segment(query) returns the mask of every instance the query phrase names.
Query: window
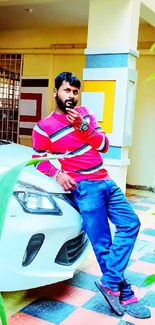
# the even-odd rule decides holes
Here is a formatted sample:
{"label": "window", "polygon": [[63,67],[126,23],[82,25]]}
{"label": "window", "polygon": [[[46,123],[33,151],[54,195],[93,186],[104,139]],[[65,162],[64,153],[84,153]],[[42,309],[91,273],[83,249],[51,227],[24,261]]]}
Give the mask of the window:
{"label": "window", "polygon": [[18,142],[19,130],[19,106],[20,90],[20,86],[22,59],[21,55],[17,54],[0,54],[0,139],[6,140],[14,142]]}

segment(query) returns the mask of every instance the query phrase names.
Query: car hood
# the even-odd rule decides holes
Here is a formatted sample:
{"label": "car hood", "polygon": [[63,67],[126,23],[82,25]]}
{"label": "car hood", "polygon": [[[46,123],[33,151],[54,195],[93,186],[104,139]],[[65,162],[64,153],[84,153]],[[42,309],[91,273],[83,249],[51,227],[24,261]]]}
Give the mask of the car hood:
{"label": "car hood", "polygon": [[[25,161],[26,162],[30,160],[32,155],[32,148],[25,146],[11,143],[11,144],[4,145],[0,145],[0,174],[1,174],[13,167]],[[63,189],[62,189],[54,179],[46,176],[40,172],[33,166],[28,166],[30,167],[25,167],[21,173],[20,174],[18,179],[25,182],[38,186],[49,192],[54,193],[64,193]],[[55,161],[51,163],[58,167],[60,166],[59,162],[57,160],[53,160]]]}

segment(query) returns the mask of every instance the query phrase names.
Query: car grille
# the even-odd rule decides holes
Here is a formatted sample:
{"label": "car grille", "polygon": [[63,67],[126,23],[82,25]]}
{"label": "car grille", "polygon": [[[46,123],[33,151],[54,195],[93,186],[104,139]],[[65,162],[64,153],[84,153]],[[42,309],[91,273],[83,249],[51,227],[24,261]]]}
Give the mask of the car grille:
{"label": "car grille", "polygon": [[66,242],[61,248],[57,256],[56,255],[55,263],[62,265],[68,266],[73,264],[81,255],[87,246],[89,242],[87,235],[86,236],[85,232],[82,232],[80,235]]}

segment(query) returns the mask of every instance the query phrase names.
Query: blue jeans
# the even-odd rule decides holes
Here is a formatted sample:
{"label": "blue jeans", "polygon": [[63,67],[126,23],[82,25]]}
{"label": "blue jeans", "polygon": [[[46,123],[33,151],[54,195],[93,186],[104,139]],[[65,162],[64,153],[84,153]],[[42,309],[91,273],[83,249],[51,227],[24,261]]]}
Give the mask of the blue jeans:
{"label": "blue jeans", "polygon": [[[107,287],[114,291],[121,291],[121,299],[128,299],[134,296],[131,286],[125,281],[124,273],[128,264],[140,227],[140,222],[137,216],[133,210],[130,204],[121,190],[112,180],[103,181],[93,181],[85,180],[78,183],[77,189],[72,192],[73,201],[75,202],[79,209],[83,219],[83,226],[86,233],[87,233],[90,240],[98,262],[103,273],[101,280],[104,284]],[[116,227],[115,235],[112,242],[111,233],[108,220],[109,218]]]}

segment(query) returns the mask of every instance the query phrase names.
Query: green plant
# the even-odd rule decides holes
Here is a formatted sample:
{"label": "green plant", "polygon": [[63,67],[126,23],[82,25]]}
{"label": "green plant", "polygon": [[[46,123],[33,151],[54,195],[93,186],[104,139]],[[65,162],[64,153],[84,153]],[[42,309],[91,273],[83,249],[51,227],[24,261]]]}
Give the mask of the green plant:
{"label": "green plant", "polygon": [[155,274],[153,274],[149,276],[145,279],[144,284],[144,286],[148,286],[153,284],[155,281]]}

